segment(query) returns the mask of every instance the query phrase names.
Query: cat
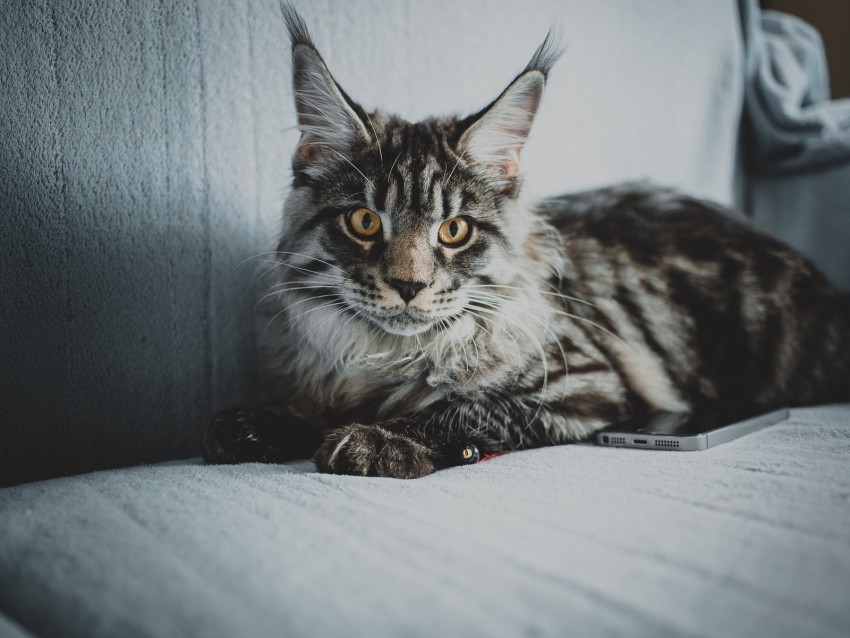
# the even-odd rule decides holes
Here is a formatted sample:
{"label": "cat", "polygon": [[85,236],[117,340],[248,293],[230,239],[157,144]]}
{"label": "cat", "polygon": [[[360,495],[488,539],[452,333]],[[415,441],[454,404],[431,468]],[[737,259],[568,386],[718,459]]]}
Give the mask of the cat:
{"label": "cat", "polygon": [[850,305],[804,257],[713,204],[651,185],[629,184],[560,197],[530,205],[521,198],[520,153],[530,131],[550,71],[560,54],[551,30],[524,69],[494,101],[472,116],[438,118],[412,123],[379,111],[368,113],[335,82],[300,16],[286,3],[283,12],[291,40],[294,97],[301,137],[293,158],[293,178],[266,303],[270,306],[267,355],[277,402],[258,409],[227,409],[212,420],[204,436],[204,458],[211,463],[276,462],[312,456],[321,472],[412,478],[460,463],[462,450],[473,445],[482,455],[579,441],[613,422],[656,410],[691,411],[724,404],[753,412],[781,406],[850,400]]}

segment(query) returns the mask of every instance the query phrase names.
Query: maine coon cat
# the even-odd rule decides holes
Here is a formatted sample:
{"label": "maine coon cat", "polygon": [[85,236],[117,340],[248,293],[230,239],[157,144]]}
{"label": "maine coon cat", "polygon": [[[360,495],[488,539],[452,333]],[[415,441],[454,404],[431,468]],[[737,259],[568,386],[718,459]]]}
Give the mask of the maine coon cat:
{"label": "maine coon cat", "polygon": [[547,75],[560,54],[549,34],[526,67],[493,102],[474,115],[409,122],[379,111],[368,113],[337,85],[298,14],[283,6],[292,44],[293,86],[301,138],[293,159],[293,180],[266,302],[271,319],[267,347],[277,403],[259,409],[230,409],[214,418],[205,435],[204,456],[209,462],[280,461],[313,455],[320,471],[378,476],[418,477],[459,462],[459,450],[472,443],[484,454],[581,440],[606,425],[648,410],[698,410],[720,404],[757,412],[778,406],[850,400],[850,306],[800,254],[707,203],[663,189],[630,185],[565,196],[530,205],[522,200],[519,157],[542,97]]}

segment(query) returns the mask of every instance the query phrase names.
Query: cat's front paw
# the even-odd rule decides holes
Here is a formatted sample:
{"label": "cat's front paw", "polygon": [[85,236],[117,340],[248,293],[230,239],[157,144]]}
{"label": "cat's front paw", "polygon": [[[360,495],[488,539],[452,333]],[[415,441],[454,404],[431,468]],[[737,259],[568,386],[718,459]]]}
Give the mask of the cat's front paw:
{"label": "cat's front paw", "polygon": [[203,441],[203,457],[208,463],[221,464],[229,464],[247,462],[273,462],[276,451],[260,438],[258,430],[259,421],[268,415],[250,408],[235,408],[220,412],[212,420],[205,431]]}
{"label": "cat's front paw", "polygon": [[328,432],[318,450],[315,459],[319,471],[329,473],[400,478],[418,478],[431,473],[435,470],[432,451],[408,437],[392,433],[382,427],[353,424]]}
{"label": "cat's front paw", "polygon": [[310,458],[318,447],[321,440],[321,433],[298,417],[287,406],[267,405],[260,409],[238,408],[222,411],[210,422],[204,434],[203,445],[203,458],[210,463],[233,463],[252,462],[275,463]]}

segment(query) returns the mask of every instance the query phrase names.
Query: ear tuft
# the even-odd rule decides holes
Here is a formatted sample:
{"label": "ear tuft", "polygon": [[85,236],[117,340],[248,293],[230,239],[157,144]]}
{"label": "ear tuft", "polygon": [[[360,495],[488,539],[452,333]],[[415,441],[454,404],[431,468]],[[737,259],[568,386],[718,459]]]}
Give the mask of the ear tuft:
{"label": "ear tuft", "polygon": [[357,112],[358,107],[345,93],[334,79],[315,46],[304,21],[289,3],[281,2],[281,10],[288,29],[292,48],[292,82],[299,129],[302,135],[295,153],[295,163],[301,166],[344,155],[358,140],[370,140],[368,130]]}
{"label": "ear tuft", "polygon": [[305,45],[310,47],[316,49],[305,22],[295,9],[291,3],[281,0],[280,5],[281,12],[289,34],[292,51],[299,45]]}
{"label": "ear tuft", "polygon": [[548,75],[551,69],[563,54],[564,49],[560,44],[562,38],[561,29],[558,25],[553,25],[549,30],[544,40],[537,49],[523,72],[538,71],[542,73],[545,79],[548,79]]}

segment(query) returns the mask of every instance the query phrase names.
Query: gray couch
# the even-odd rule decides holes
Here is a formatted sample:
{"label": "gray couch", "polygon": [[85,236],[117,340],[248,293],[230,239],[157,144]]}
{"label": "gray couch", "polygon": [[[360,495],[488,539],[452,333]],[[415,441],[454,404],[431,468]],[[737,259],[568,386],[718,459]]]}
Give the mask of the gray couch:
{"label": "gray couch", "polygon": [[[256,403],[263,395],[253,308],[257,290],[251,258],[274,244],[295,138],[286,43],[275,0],[9,1],[0,12],[0,318],[0,423],[0,592],[0,636],[53,636],[814,635],[847,636],[850,624],[850,406],[825,406],[796,410],[784,424],[704,453],[650,453],[579,445],[518,453],[411,482],[318,475],[309,461],[284,465],[204,466],[198,459],[201,430],[212,412],[231,405]],[[412,117],[478,109],[522,67],[554,18],[562,23],[567,52],[554,71],[524,161],[530,198],[628,179],[650,179],[737,207],[814,258],[838,285],[850,286],[850,150],[850,105],[826,102],[811,34],[796,22],[760,15],[752,0],[468,2],[297,2],[337,79],[358,100]]]}

